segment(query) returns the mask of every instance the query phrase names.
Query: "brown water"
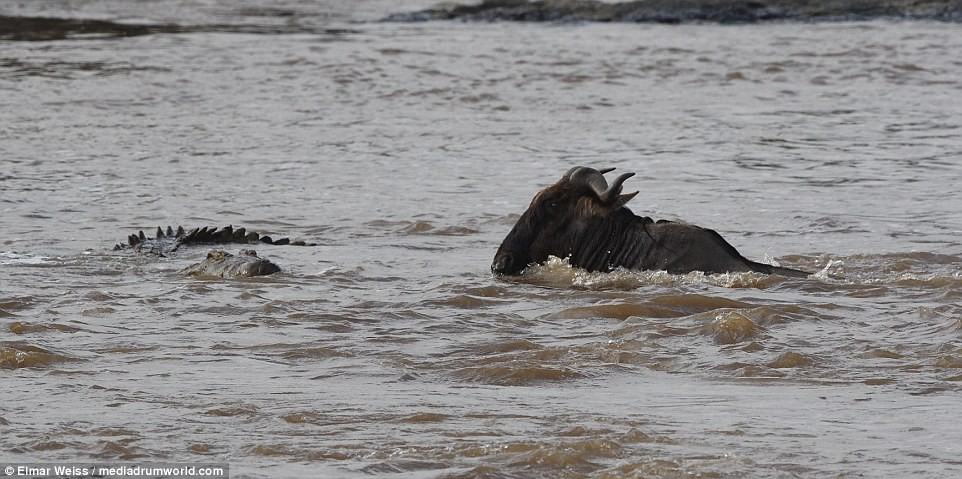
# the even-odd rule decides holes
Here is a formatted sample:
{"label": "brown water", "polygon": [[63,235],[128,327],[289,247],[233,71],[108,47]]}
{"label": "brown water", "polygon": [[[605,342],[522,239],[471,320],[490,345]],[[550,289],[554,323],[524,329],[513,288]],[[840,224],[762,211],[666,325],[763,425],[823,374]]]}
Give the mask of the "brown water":
{"label": "brown water", "polygon": [[[357,22],[430,2],[275,2],[277,10],[253,12],[231,2],[172,2],[104,2],[61,2],[36,14],[161,21],[308,25],[308,32],[267,35],[224,32],[0,43],[0,453],[4,461],[228,461],[235,477],[935,477],[962,475],[962,122],[962,30],[955,24],[886,22],[743,26],[567,25]],[[673,276],[657,272],[585,273],[556,260],[515,279],[496,279],[487,271],[496,247],[535,192],[578,163],[639,173],[625,187],[642,193],[629,205],[639,214],[716,228],[747,257],[820,272],[805,280],[747,274]],[[131,231],[166,225],[237,225],[315,242],[317,247],[258,246],[285,271],[263,279],[196,279],[178,272],[207,253],[200,247],[163,259],[110,250]],[[1,13],[30,13],[30,4],[2,4]]]}

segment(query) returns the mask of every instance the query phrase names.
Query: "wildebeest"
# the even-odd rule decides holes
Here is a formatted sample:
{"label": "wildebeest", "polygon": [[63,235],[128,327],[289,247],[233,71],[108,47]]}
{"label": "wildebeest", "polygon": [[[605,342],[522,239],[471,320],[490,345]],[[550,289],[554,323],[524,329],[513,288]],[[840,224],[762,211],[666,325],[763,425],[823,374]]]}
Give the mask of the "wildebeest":
{"label": "wildebeest", "polygon": [[571,169],[556,183],[539,192],[499,247],[491,266],[492,273],[508,275],[520,274],[527,266],[544,262],[550,256],[569,259],[569,264],[593,271],[608,272],[619,267],[635,270],[663,270],[673,274],[700,271],[707,273],[748,272],[804,277],[811,273],[759,263],[746,259],[715,231],[692,225],[637,216],[624,205],[639,193],[621,194],[623,183],[635,173],[626,173],[619,176],[609,186],[604,175],[615,168],[599,170],[586,167],[576,167]]}

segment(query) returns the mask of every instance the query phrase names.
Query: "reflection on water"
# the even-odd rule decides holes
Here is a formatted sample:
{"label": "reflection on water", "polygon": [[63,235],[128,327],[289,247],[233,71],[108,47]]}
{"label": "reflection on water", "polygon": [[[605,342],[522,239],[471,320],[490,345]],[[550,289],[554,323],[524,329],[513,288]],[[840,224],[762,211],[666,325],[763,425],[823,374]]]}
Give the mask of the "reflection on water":
{"label": "reflection on water", "polygon": [[[270,13],[208,2],[196,8],[197,24],[296,21],[319,28],[312,33],[187,32],[63,41],[4,42],[0,60],[0,195],[4,232],[0,247],[0,452],[14,461],[229,461],[237,477],[313,476],[478,477],[835,477],[840,475],[954,477],[962,471],[957,411],[962,381],[962,218],[959,213],[960,65],[954,58],[962,43],[956,25],[931,23],[865,23],[698,26],[353,23],[348,19],[384,17],[396,5],[279,2]],[[587,273],[555,258],[517,278],[493,278],[488,270],[495,249],[535,193],[576,163],[637,172],[635,213],[713,227],[748,257],[817,272],[808,278],[739,274]],[[165,257],[110,251],[127,233],[160,225],[235,226],[318,243],[310,248],[257,245],[283,272],[261,279],[190,278],[180,272],[206,255],[208,247],[186,248]],[[149,14],[158,23],[187,24],[184,11]],[[22,5],[3,14],[42,15]]]}

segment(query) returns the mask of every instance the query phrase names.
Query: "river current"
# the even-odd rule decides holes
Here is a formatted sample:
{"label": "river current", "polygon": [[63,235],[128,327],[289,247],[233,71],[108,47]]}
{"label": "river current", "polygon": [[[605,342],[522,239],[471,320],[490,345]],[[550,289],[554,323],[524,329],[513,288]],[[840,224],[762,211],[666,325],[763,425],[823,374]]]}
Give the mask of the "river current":
{"label": "river current", "polygon": [[[283,0],[264,8],[252,1],[83,2],[0,2],[0,14],[222,26],[127,37],[84,35],[51,41],[0,41],[0,457],[5,462],[229,462],[233,477],[602,478],[641,477],[958,477],[962,472],[962,99],[962,28],[952,23],[887,21],[742,25],[551,24],[375,21],[390,13],[428,7],[431,2]],[[638,214],[714,228],[749,258],[817,272],[808,278],[739,274],[587,273],[557,258],[516,278],[497,278],[488,271],[494,252],[535,193],[576,164],[637,172],[624,189],[641,192],[628,206]],[[188,278],[180,270],[204,257],[208,247],[185,248],[166,258],[111,250],[137,229],[232,225],[312,242],[318,246],[254,246],[284,271],[257,279]]]}

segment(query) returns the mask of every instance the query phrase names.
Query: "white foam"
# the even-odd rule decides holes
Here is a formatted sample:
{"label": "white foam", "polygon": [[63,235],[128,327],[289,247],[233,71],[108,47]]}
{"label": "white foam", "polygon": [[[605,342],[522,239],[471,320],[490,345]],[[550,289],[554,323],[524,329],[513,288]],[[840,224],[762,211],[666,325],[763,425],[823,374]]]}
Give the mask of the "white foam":
{"label": "white foam", "polygon": [[825,267],[820,270],[811,276],[823,280],[828,280],[833,279],[831,275],[842,276],[843,270],[844,262],[840,260],[832,260],[830,259],[825,266]]}
{"label": "white foam", "polygon": [[656,271],[647,270],[641,271],[618,268],[610,272],[591,272],[571,265],[568,258],[563,259],[552,256],[545,263],[527,268],[524,273],[525,277],[539,283],[545,283],[556,286],[571,286],[589,289],[634,289],[645,286],[656,285],[672,287],[680,285],[711,285],[729,288],[760,287],[762,282],[768,275],[750,272],[739,272],[707,275],[699,270],[683,274],[672,274],[662,270]]}
{"label": "white foam", "polygon": [[0,264],[5,265],[47,265],[56,263],[51,258],[38,255],[23,254],[12,252],[0,252]]}

